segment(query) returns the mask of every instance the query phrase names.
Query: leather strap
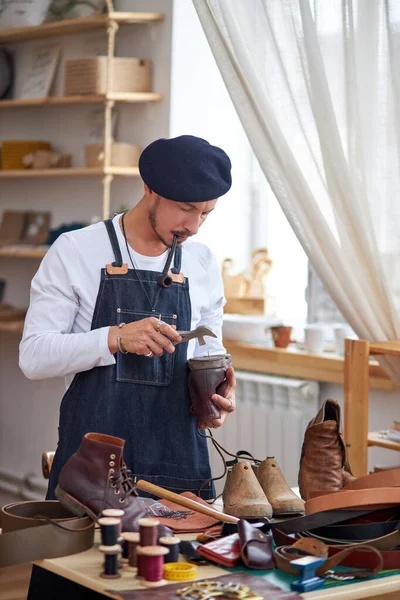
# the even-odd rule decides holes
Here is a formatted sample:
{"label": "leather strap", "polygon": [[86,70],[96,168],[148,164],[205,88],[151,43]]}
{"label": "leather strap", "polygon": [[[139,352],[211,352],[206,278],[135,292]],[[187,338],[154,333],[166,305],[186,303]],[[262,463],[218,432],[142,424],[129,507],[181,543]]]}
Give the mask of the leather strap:
{"label": "leather strap", "polygon": [[371,488],[392,487],[400,487],[400,468],[374,473],[360,477],[347,484],[343,489],[343,491]]}
{"label": "leather strap", "polygon": [[[400,487],[384,487],[382,488],[367,488],[342,491],[313,498],[305,502],[305,511],[307,515],[323,511],[342,509],[376,509],[399,505],[400,503]],[[380,472],[375,475],[381,475]]]}
{"label": "leather strap", "polygon": [[0,509],[0,520],[3,532],[0,536],[0,568],[31,561],[47,558],[54,558],[82,552],[92,547],[94,540],[94,522],[89,517],[77,518],[57,501],[29,501],[9,504]]}
{"label": "leather strap", "polygon": [[[320,576],[340,565],[346,558],[352,554],[356,555],[360,562],[356,565],[353,560],[352,566],[357,566],[361,568],[344,574],[358,579],[372,576],[377,574],[383,569],[383,559],[381,553],[373,547],[368,545],[357,547],[357,553],[355,548],[351,547],[341,551],[331,556],[328,556],[328,547],[311,538],[299,540],[290,546],[281,546],[276,548],[274,554],[276,565],[278,568],[293,575],[298,575],[298,570],[293,567],[290,562],[298,558],[306,556],[319,556],[326,557],[326,562],[317,569],[316,574]],[[368,561],[368,568],[365,568],[366,562],[365,552],[369,554]]]}
{"label": "leather strap", "polygon": [[[397,468],[374,473],[355,479],[345,486],[339,491],[348,491],[372,488],[393,487],[400,487],[400,468]],[[337,491],[322,490],[318,491],[312,491],[311,498],[339,492]]]}

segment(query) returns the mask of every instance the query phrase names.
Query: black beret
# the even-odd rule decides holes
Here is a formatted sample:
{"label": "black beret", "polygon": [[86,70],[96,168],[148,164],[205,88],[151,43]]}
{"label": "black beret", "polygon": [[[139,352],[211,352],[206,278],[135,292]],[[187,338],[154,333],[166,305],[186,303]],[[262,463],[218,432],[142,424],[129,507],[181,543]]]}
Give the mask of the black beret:
{"label": "black beret", "polygon": [[157,194],[167,199],[179,202],[202,202],[216,199],[228,192],[231,186],[231,163],[229,158],[223,150],[210,144],[204,139],[188,135],[185,135],[169,139],[162,138],[153,142],[145,148],[139,159],[139,169],[141,177],[148,187]]}

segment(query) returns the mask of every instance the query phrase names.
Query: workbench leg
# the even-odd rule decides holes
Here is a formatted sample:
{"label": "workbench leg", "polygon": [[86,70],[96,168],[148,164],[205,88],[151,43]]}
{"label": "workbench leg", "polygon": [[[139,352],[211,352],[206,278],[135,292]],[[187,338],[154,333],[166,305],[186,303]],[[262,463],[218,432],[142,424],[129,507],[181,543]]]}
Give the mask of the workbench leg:
{"label": "workbench leg", "polygon": [[354,476],[359,477],[367,474],[368,466],[368,405],[369,383],[369,342],[364,340],[357,340],[345,339],[344,379],[344,437],[346,444],[349,463]]}

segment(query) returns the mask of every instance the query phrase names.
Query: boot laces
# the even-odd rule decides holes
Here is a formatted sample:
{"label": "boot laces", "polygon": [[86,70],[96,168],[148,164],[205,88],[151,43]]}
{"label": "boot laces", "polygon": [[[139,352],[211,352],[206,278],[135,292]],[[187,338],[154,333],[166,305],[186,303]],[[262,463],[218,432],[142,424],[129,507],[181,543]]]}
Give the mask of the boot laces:
{"label": "boot laces", "polygon": [[133,484],[132,477],[132,473],[123,460],[121,466],[119,472],[114,475],[110,476],[111,486],[115,488],[122,488],[124,492],[121,496],[121,500],[125,500],[127,498],[132,495],[137,496],[137,493]]}

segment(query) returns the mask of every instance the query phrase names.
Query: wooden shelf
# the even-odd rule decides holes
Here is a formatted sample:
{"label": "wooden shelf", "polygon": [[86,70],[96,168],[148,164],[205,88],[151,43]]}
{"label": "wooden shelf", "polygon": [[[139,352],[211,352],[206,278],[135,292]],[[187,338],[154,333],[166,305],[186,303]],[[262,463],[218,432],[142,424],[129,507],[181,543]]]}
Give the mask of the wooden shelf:
{"label": "wooden shelf", "polygon": [[368,446],[375,446],[387,449],[393,450],[400,451],[400,443],[387,439],[385,431],[378,431],[374,432],[368,432]]}
{"label": "wooden shelf", "polygon": [[37,26],[7,29],[0,31],[0,43],[6,43],[23,41],[59,36],[71,35],[93,30],[106,29],[111,19],[121,25],[126,24],[141,24],[161,21],[165,18],[163,14],[155,13],[123,12],[113,12],[108,15],[98,15],[54,22],[47,23]]}
{"label": "wooden shelf", "polygon": [[24,325],[24,320],[19,320],[21,321],[13,321],[5,322],[7,321],[1,322],[0,320],[0,333],[2,332],[15,333],[22,334]]}
{"label": "wooden shelf", "polygon": [[372,343],[369,346],[369,355],[400,355],[400,340],[395,340],[393,341],[388,341],[384,342]]}
{"label": "wooden shelf", "polygon": [[25,258],[42,259],[45,255],[48,248],[27,246],[13,246],[8,246],[0,247],[0,257],[21,258]]}
{"label": "wooden shelf", "polygon": [[[235,368],[247,371],[313,380],[340,384],[344,384],[344,359],[335,355],[323,354],[313,354],[289,348],[288,349],[270,348],[254,345],[237,343],[224,338],[224,345],[228,353],[232,355],[233,364]],[[369,379],[371,388],[392,391],[397,388],[394,383],[385,372],[374,360],[369,363]]]}
{"label": "wooden shelf", "polygon": [[35,99],[16,99],[0,100],[0,109],[13,108],[28,108],[37,107],[60,106],[82,104],[100,104],[110,100],[118,102],[135,103],[160,101],[163,95],[151,92],[147,93],[141,93],[111,93],[107,95],[90,95],[68,96],[57,96]]}
{"label": "wooden shelf", "polygon": [[34,170],[30,169],[22,170],[0,170],[0,178],[13,179],[47,177],[79,177],[102,176],[107,174],[117,176],[139,176],[139,169],[136,167],[111,167],[107,169],[87,168],[41,169]]}

